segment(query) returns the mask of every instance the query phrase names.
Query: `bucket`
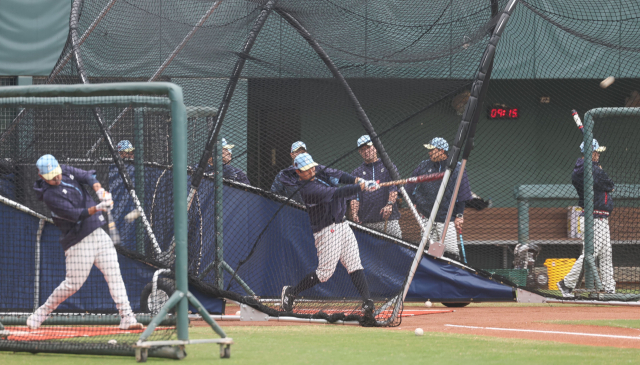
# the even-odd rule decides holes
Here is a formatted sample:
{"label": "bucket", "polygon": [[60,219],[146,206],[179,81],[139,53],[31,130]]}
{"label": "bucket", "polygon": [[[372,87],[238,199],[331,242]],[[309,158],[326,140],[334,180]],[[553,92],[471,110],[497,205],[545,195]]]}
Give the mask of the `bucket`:
{"label": "bucket", "polygon": [[558,290],[557,283],[563,279],[569,272],[577,259],[559,258],[550,258],[545,260],[544,264],[547,268],[548,276],[548,288],[551,290]]}

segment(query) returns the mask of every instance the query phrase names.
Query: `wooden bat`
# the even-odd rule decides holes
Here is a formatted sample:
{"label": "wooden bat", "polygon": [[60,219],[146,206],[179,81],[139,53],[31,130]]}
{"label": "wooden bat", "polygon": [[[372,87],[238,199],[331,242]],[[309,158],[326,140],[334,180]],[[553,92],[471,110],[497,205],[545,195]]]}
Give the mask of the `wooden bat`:
{"label": "wooden bat", "polygon": [[397,185],[403,185],[413,183],[417,183],[433,181],[442,179],[444,175],[444,172],[437,172],[439,173],[427,174],[418,176],[405,179],[397,180],[388,182],[380,183],[379,186],[381,187]]}

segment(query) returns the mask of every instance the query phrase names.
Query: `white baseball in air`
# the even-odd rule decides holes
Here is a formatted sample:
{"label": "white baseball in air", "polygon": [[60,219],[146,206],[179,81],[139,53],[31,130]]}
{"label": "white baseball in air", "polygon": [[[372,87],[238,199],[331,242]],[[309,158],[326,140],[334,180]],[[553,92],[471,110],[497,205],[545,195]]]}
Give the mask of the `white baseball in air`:
{"label": "white baseball in air", "polygon": [[429,301],[431,300],[427,300],[425,303],[425,306],[429,308],[432,307],[433,304],[431,304],[433,303]]}
{"label": "white baseball in air", "polygon": [[113,339],[112,339],[108,341],[108,344],[112,345],[116,345],[117,344],[117,340]]}
{"label": "white baseball in air", "polygon": [[610,86],[610,85],[614,83],[615,79],[613,76],[610,76],[601,81],[600,86],[602,88],[606,88]]}
{"label": "white baseball in air", "polygon": [[241,314],[241,311],[237,311],[236,314],[238,316],[242,315]]}
{"label": "white baseball in air", "polygon": [[416,336],[423,336],[424,334],[424,332],[422,328],[416,328],[414,332]]}
{"label": "white baseball in air", "polygon": [[136,209],[132,211],[125,216],[125,220],[128,222],[131,222],[138,218],[141,215],[138,209]]}

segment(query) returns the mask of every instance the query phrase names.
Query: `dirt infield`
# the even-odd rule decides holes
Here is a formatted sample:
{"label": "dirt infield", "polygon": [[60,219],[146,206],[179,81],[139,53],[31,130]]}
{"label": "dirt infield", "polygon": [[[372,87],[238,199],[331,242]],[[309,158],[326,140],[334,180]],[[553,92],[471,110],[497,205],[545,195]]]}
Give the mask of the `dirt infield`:
{"label": "dirt infield", "polygon": [[[404,317],[401,326],[387,329],[391,331],[413,331],[419,327],[428,332],[454,333],[507,338],[516,338],[596,346],[606,346],[624,348],[640,348],[640,329],[597,326],[544,323],[545,321],[602,320],[610,320],[619,319],[623,320],[640,319],[640,310],[635,307],[552,305],[528,306],[524,305],[496,306],[485,306],[480,304],[462,308],[457,308],[454,312]],[[232,322],[220,321],[220,326],[280,326],[303,325],[319,325],[315,324],[289,322]],[[227,305],[226,314],[233,315],[240,309],[236,306]],[[426,308],[407,306],[406,310],[422,309]],[[431,309],[447,309],[440,306]]]}

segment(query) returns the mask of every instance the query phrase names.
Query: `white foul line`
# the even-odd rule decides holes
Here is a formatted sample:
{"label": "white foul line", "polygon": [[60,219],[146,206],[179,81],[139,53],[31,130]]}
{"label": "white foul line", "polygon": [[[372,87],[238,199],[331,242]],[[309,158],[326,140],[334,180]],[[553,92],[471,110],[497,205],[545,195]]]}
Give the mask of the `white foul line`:
{"label": "white foul line", "polygon": [[640,340],[640,336],[636,337],[632,336],[608,335],[604,334],[597,334],[585,333],[573,332],[551,331],[534,330],[520,329],[504,328],[484,327],[469,326],[457,325],[445,324],[445,326],[452,327],[462,328],[477,329],[496,330],[501,331],[524,332],[535,333],[558,334],[571,335],[581,336],[596,337],[601,337],[623,339],[627,339]]}

